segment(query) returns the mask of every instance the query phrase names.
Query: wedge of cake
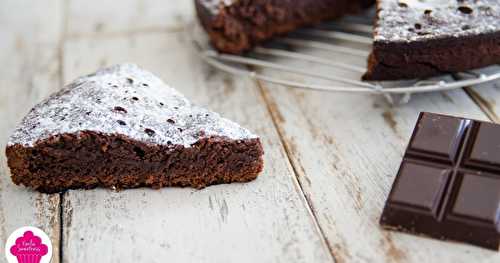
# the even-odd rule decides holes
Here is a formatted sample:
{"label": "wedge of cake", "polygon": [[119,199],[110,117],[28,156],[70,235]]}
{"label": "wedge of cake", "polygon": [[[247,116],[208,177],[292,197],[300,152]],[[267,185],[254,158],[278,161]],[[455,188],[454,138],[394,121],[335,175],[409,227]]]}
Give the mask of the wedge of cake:
{"label": "wedge of cake", "polygon": [[388,80],[422,78],[453,72],[457,72],[500,63],[500,1],[496,0],[377,0],[378,12],[374,35],[373,51],[370,56],[368,70],[362,79],[369,80]]}
{"label": "wedge of cake", "polygon": [[259,138],[247,130],[215,113],[191,104],[183,95],[166,85],[152,74],[132,64],[123,64],[100,70],[94,74],[80,78],[34,107],[22,121],[10,138],[6,151],[13,182],[30,187],[41,192],[53,193],[69,189],[102,187],[119,188],[179,186],[201,188],[213,184],[250,181],[256,178],[263,168],[263,149]]}
{"label": "wedge of cake", "polygon": [[314,24],[324,20],[336,18],[348,13],[355,13],[373,4],[374,0],[195,0],[196,9],[201,22],[208,33],[214,47],[220,51],[228,53],[240,53],[250,49],[259,43],[279,34],[289,32],[301,26]]}

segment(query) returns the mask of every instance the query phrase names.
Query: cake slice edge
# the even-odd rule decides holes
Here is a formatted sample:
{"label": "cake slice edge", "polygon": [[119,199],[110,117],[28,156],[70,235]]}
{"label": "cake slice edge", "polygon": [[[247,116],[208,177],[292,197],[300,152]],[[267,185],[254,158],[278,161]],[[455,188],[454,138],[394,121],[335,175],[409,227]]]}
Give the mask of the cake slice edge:
{"label": "cake slice edge", "polygon": [[6,152],[12,180],[16,185],[22,185],[44,193],[54,193],[72,189],[90,189],[98,187],[117,189],[124,189],[142,187],[150,187],[156,189],[168,186],[202,188],[212,185],[239,182],[248,182],[256,179],[263,169],[263,149],[259,138],[253,138],[238,140],[214,136],[201,139],[190,147],[179,145],[171,146],[151,144],[135,140],[119,134],[103,134],[93,131],[82,131],[77,134],[62,134],[50,137],[37,142],[32,146],[17,144],[7,145]]}

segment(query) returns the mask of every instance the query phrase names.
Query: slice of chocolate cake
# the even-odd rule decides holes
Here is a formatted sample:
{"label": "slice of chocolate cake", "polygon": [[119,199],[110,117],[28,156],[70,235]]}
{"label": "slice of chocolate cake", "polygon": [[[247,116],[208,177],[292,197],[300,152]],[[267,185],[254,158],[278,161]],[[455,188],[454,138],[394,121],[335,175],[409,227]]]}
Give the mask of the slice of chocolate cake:
{"label": "slice of chocolate cake", "polygon": [[453,72],[463,71],[493,64],[500,63],[500,1],[496,0],[378,0],[378,16],[374,34],[374,42],[373,51],[369,59],[369,65],[367,73],[362,77],[366,80],[388,80],[422,78]]}
{"label": "slice of chocolate cake", "polygon": [[196,9],[201,22],[208,33],[214,47],[220,51],[230,53],[240,53],[250,49],[257,44],[278,34],[289,32],[301,26],[314,24],[324,20],[335,18],[348,13],[355,13],[372,4],[375,0],[195,0]]}
{"label": "slice of chocolate cake", "polygon": [[27,186],[42,192],[52,193],[68,189],[101,187],[118,188],[179,186],[201,188],[213,184],[251,181],[263,170],[263,149],[258,137],[235,123],[221,117],[217,114],[191,104],[185,97],[150,73],[130,64],[123,64],[101,70],[94,74],[78,79],[33,108],[10,137],[6,151],[13,182]]}

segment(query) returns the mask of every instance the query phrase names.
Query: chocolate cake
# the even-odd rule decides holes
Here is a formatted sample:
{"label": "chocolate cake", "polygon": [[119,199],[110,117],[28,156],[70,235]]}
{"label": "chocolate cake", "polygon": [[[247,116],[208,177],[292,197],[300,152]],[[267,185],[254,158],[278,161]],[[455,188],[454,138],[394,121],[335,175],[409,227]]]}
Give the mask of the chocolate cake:
{"label": "chocolate cake", "polygon": [[218,50],[228,53],[240,53],[251,48],[257,44],[276,35],[291,31],[301,26],[310,25],[325,20],[339,17],[347,13],[354,13],[372,4],[375,0],[195,0],[196,9],[201,22],[208,33],[212,43]]}
{"label": "chocolate cake", "polygon": [[[473,69],[493,64],[500,63],[500,1],[494,0],[377,0],[377,16],[375,28],[373,50],[368,60],[368,69],[362,80],[390,80],[423,78]],[[231,53],[240,53],[251,48],[257,44],[278,34],[289,32],[301,26],[313,24],[347,14],[356,12],[370,6],[375,0],[221,0],[195,0],[198,15],[215,48],[222,52]]]}
{"label": "chocolate cake", "polygon": [[496,0],[426,0],[378,0],[378,16],[375,28],[373,51],[370,56],[368,70],[362,79],[367,80],[388,80],[422,78],[453,72],[463,71],[493,64],[500,63],[500,2]]}
{"label": "chocolate cake", "polygon": [[251,181],[263,170],[263,149],[258,137],[235,123],[221,117],[217,114],[192,104],[180,93],[166,85],[154,75],[131,64],[123,64],[100,70],[94,74],[78,79],[33,108],[22,121],[10,138],[6,151],[13,182],[19,185],[25,185],[41,192],[53,193],[69,189],[102,187],[119,188],[179,186],[201,188],[213,184]]}

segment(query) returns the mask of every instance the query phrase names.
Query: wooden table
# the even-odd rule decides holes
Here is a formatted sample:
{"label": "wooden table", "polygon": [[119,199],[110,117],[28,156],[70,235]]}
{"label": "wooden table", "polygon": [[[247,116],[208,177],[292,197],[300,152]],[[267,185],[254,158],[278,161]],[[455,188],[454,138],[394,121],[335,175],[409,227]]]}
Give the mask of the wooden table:
{"label": "wooden table", "polygon": [[200,190],[171,188],[159,190],[141,189],[114,192],[110,190],[71,191],[61,194],[48,195],[37,193],[11,183],[4,153],[0,154],[0,239],[3,243],[13,230],[24,225],[39,226],[48,233],[54,245],[54,262],[352,262],[500,262],[500,253],[466,245],[445,242],[382,230],[378,225],[378,220],[418,113],[423,110],[500,121],[500,87],[495,83],[483,87],[414,96],[408,105],[393,107],[377,96],[353,94],[304,91],[228,75],[215,70],[202,62],[191,45],[187,31],[194,21],[192,1],[138,0],[109,0],[3,0],[0,4],[0,60],[3,64],[0,73],[0,148],[4,149],[8,137],[15,126],[34,104],[80,75],[90,73],[99,67],[124,62],[134,62],[154,72],[194,101],[244,125],[262,136],[265,149],[265,170],[258,180],[247,184],[221,185]]}

